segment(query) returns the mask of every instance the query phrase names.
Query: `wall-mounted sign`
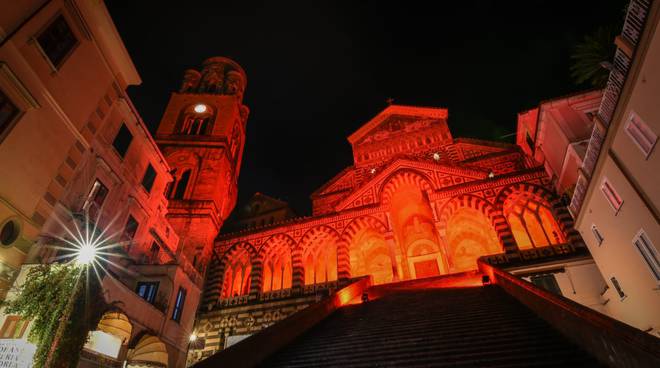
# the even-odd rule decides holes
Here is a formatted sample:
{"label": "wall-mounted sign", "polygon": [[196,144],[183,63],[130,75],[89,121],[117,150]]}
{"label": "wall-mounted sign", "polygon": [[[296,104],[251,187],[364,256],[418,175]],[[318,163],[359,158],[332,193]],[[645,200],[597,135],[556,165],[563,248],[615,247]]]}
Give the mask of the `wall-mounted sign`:
{"label": "wall-mounted sign", "polygon": [[0,368],[31,368],[34,354],[36,350],[36,346],[22,339],[0,339]]}

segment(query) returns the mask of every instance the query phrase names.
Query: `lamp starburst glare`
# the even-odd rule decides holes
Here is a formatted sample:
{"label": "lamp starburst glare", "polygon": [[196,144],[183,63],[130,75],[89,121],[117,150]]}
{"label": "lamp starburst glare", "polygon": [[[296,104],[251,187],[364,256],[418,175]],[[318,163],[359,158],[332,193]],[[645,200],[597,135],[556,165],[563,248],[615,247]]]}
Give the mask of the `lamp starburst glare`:
{"label": "lamp starburst glare", "polygon": [[80,265],[88,265],[96,259],[97,255],[97,249],[96,245],[88,242],[84,242],[77,251],[76,258],[76,262]]}

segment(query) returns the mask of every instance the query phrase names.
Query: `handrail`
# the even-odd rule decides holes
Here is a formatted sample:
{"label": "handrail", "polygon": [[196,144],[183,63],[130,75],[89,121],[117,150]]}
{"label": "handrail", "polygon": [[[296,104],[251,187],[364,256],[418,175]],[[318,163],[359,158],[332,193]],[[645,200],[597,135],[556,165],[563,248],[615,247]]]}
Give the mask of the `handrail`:
{"label": "handrail", "polygon": [[529,283],[483,261],[479,260],[478,264],[481,272],[489,276],[492,283],[496,284],[509,294],[532,310],[536,314],[562,333],[574,343],[587,351],[602,363],[612,367],[660,367],[660,339],[643,332],[628,325],[566,298],[554,294]]}
{"label": "handrail", "polygon": [[279,350],[291,343],[298,337],[320,322],[340,307],[359,296],[372,285],[371,276],[365,276],[339,290],[328,298],[320,301],[300,311],[269,327],[264,329],[245,339],[193,365],[194,368],[230,367],[254,367]]}

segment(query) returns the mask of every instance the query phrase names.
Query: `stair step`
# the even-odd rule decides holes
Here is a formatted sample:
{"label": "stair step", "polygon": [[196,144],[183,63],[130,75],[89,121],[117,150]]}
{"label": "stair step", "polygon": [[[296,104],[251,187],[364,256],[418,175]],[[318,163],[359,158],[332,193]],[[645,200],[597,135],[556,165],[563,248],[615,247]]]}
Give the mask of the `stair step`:
{"label": "stair step", "polygon": [[393,290],[379,298],[365,303],[343,307],[264,362],[264,367],[438,367],[484,367],[577,366],[584,367],[599,366],[597,361],[567,340],[523,305],[495,286],[488,287],[414,290]]}

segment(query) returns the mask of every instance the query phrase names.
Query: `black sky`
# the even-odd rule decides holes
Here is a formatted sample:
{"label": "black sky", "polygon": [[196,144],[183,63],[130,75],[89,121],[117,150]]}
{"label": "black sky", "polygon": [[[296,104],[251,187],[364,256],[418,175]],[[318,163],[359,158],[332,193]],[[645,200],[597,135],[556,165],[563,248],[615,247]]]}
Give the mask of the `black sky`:
{"label": "black sky", "polygon": [[171,92],[178,87],[184,69],[197,68],[204,59],[213,56],[227,56],[242,65],[249,78],[244,102],[251,110],[239,189],[239,202],[259,191],[289,201],[299,214],[310,213],[309,194],[353,162],[346,137],[384,108],[388,97],[395,98],[395,103],[449,108],[449,126],[454,136],[494,139],[514,132],[517,112],[534,107],[539,101],[587,88],[572,84],[569,73],[571,47],[582,37],[599,26],[617,22],[622,16],[620,1],[605,0],[540,1],[460,1],[390,2],[279,1],[139,2],[108,1],[107,6],[143,80],[143,85],[129,88],[129,94],[152,131],[160,119]]}

